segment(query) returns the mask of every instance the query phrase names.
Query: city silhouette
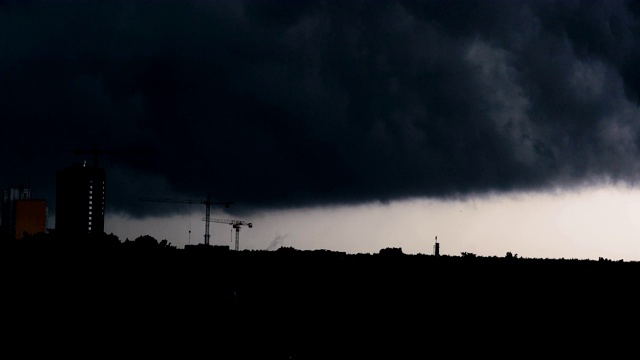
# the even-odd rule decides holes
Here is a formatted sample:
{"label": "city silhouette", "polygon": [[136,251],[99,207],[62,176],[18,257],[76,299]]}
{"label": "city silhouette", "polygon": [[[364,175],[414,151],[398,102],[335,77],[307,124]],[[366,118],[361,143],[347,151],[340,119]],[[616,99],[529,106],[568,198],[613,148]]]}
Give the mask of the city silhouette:
{"label": "city silhouette", "polygon": [[576,337],[601,341],[622,331],[621,325],[637,316],[636,285],[640,267],[636,262],[565,259],[527,259],[513,255],[482,257],[467,252],[457,256],[428,254],[410,255],[397,248],[385,248],[374,254],[350,254],[326,250],[301,251],[287,246],[272,250],[232,250],[227,246],[197,244],[181,249],[147,235],[121,242],[115,235],[98,234],[63,238],[53,231],[2,243],[3,265],[10,270],[5,277],[7,324],[14,330],[47,332],[46,343],[60,348],[68,336],[84,343],[87,354],[133,349],[150,354],[202,354],[203,350],[217,358],[333,358],[381,356],[387,358],[412,358],[423,351],[426,355],[443,344],[459,343],[464,354],[492,352],[505,347],[520,349],[535,346],[533,352],[568,351],[579,343]]}

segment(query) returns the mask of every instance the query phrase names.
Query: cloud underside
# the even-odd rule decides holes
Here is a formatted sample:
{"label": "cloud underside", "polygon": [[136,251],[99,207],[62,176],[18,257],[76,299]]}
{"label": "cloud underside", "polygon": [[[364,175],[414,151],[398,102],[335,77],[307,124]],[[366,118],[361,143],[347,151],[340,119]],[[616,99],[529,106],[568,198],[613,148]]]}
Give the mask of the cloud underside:
{"label": "cloud underside", "polygon": [[357,203],[419,197],[443,198],[507,191],[553,189],[607,181],[635,184],[638,171],[640,64],[639,7],[636,2],[615,1],[555,2],[399,1],[209,2],[10,2],[0,5],[0,107],[3,119],[2,159],[7,171],[0,176],[4,188],[23,182],[52,199],[56,170],[75,161],[94,159],[71,154],[74,150],[95,147],[106,150],[98,159],[107,170],[109,207],[139,217],[157,211],[176,211],[138,201],[140,197],[214,196],[250,209]]}

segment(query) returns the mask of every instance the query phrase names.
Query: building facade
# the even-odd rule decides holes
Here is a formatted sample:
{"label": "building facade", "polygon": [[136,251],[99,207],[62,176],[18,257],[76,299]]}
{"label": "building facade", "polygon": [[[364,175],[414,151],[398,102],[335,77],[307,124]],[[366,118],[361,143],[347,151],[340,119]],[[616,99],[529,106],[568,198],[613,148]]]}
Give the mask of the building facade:
{"label": "building facade", "polygon": [[56,177],[56,203],[55,224],[56,234],[63,236],[80,236],[104,233],[105,195],[105,172],[102,168],[86,166],[86,164],[75,164],[57,172]]}
{"label": "building facade", "polygon": [[25,234],[32,235],[42,232],[46,232],[47,228],[47,222],[48,214],[46,200],[34,199],[31,198],[31,189],[20,187],[3,191],[2,206],[2,238],[12,240],[19,240],[24,238]]}

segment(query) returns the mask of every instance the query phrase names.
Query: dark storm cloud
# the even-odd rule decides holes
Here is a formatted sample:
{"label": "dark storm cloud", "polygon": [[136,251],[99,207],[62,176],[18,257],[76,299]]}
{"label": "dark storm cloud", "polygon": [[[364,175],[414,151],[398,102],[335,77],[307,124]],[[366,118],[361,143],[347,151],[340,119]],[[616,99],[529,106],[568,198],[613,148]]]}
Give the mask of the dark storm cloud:
{"label": "dark storm cloud", "polygon": [[500,191],[566,186],[606,180],[635,182],[638,171],[640,64],[639,2],[611,1],[193,1],[54,2],[18,1],[0,4],[0,114],[2,122],[0,186],[7,188],[23,184],[54,203],[55,171],[76,161],[92,161],[91,155],[75,156],[73,150],[96,147],[110,151],[98,157],[108,176],[108,208],[139,216],[147,212],[176,210],[138,201],[140,197],[204,198],[209,191],[217,199],[235,201],[239,209],[383,201],[418,196],[444,197]]}

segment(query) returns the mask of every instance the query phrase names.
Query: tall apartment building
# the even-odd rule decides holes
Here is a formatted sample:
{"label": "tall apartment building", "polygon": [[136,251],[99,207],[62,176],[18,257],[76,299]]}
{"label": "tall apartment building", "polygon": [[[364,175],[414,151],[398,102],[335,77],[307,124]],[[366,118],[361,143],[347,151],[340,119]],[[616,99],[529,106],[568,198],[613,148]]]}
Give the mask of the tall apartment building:
{"label": "tall apartment building", "polygon": [[45,200],[31,198],[31,189],[21,187],[19,188],[13,188],[3,191],[2,204],[2,238],[12,240],[18,240],[23,239],[25,234],[32,235],[42,232],[46,232],[47,226],[47,204]]}
{"label": "tall apartment building", "polygon": [[88,166],[84,164],[75,164],[57,172],[56,177],[56,204],[55,223],[56,233],[62,236],[78,236],[104,233],[105,195],[105,171],[101,168]]}

